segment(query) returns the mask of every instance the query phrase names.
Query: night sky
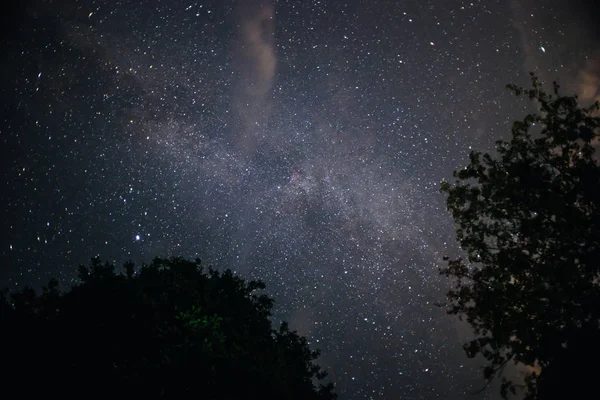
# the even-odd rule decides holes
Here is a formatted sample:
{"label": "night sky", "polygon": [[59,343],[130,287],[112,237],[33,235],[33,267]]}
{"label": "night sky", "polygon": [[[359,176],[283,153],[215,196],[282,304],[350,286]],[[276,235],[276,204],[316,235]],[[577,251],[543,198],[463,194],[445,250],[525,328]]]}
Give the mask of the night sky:
{"label": "night sky", "polygon": [[509,137],[511,121],[524,116],[530,104],[505,90],[506,83],[528,84],[528,71],[535,71],[546,83],[558,78],[567,93],[578,93],[584,102],[600,97],[600,52],[596,13],[582,1],[491,0],[348,1],[286,0],[202,1],[31,1],[2,5],[0,80],[0,222],[0,286],[16,289],[26,284],[38,287],[55,275],[65,288],[77,279],[76,266],[95,256],[120,264],[129,259],[141,263],[155,256],[197,257],[218,268],[230,268],[245,278],[261,278],[276,301],[274,321],[286,320],[323,353],[319,363],[329,371],[341,400],[390,399],[497,399],[496,389],[468,397],[483,385],[478,360],[468,360],[460,345],[469,338],[469,329],[438,306],[450,284],[438,272],[443,256],[458,254],[452,222],[438,184],[467,162],[469,150],[492,151],[495,140]]}

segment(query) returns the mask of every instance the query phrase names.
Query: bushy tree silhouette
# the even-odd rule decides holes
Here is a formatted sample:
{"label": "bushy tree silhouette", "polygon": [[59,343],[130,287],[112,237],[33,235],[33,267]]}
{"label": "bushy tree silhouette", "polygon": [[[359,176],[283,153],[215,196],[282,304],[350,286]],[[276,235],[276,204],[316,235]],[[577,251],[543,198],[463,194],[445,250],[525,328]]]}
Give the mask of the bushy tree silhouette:
{"label": "bushy tree silhouette", "polygon": [[125,274],[116,273],[113,265],[94,259],[90,268],[81,266],[79,270],[81,283],[64,292],[59,291],[57,281],[53,280],[38,294],[28,288],[10,295],[4,292],[0,303],[1,351],[4,364],[10,367],[3,380],[3,390],[12,388],[25,397],[53,394],[64,396],[134,396],[138,398],[275,399],[334,399],[333,385],[319,383],[326,375],[314,362],[319,353],[309,349],[306,339],[289,330],[285,323],[277,330],[272,329],[269,317],[273,303],[271,298],[256,293],[265,286],[259,281],[246,282],[228,270],[221,273],[212,269],[204,270],[199,261],[191,261],[180,258],[164,259],[157,258],[136,273],[133,263],[125,263]]}
{"label": "bushy tree silhouette", "polygon": [[[476,339],[464,345],[469,356],[482,355],[488,363],[484,371],[486,378],[493,378],[509,360],[538,368],[542,374],[532,373],[527,378],[527,399],[552,398],[558,387],[570,387],[571,392],[583,389],[572,373],[578,366],[573,364],[587,360],[587,352],[598,350],[600,310],[600,169],[594,156],[600,125],[598,102],[587,109],[579,105],[577,97],[562,96],[556,83],[551,94],[545,91],[536,76],[532,74],[532,88],[525,89],[512,85],[508,86],[517,96],[525,95],[539,106],[539,110],[514,123],[510,142],[497,141],[497,155],[471,153],[469,166],[454,173],[455,183],[442,182],[441,190],[448,195],[447,206],[457,224],[457,237],[467,257],[450,260],[441,273],[456,279],[456,287],[448,293],[450,312],[466,318],[475,331]],[[515,391],[515,384],[503,377],[502,396]],[[592,368],[598,371],[596,360]]]}

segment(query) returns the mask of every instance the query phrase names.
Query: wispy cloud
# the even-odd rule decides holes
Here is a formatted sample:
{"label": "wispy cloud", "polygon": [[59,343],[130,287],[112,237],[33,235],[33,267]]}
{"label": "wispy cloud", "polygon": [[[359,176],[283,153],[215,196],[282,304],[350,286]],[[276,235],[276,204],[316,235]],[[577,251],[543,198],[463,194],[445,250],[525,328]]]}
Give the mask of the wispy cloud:
{"label": "wispy cloud", "polygon": [[275,13],[273,4],[263,0],[256,1],[244,1],[239,3],[237,11],[237,30],[233,45],[234,67],[238,77],[234,95],[234,106],[240,118],[241,126],[237,136],[243,147],[253,144],[252,136],[268,114],[269,107],[268,96],[275,78],[277,60],[274,35],[275,25]]}

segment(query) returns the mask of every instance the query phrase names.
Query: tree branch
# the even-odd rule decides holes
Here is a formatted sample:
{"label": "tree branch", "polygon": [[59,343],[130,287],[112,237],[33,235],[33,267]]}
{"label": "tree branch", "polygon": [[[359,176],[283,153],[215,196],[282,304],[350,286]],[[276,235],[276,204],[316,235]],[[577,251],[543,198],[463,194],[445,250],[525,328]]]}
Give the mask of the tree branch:
{"label": "tree branch", "polygon": [[503,369],[510,360],[514,357],[514,353],[513,353],[495,369],[491,377],[487,379],[487,381],[482,388],[478,389],[475,391],[470,393],[470,395],[476,395],[481,393],[489,386],[492,381],[496,376],[498,372],[503,370]]}

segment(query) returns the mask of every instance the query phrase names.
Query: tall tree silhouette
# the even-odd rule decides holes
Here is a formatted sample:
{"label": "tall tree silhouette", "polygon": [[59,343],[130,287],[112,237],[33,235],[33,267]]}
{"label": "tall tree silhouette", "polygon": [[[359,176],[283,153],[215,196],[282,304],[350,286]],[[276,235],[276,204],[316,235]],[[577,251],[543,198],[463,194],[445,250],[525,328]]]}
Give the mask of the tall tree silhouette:
{"label": "tall tree silhouette", "polygon": [[[579,105],[577,97],[560,95],[558,84],[554,83],[552,93],[546,93],[536,76],[532,74],[532,88],[526,89],[512,85],[507,86],[518,96],[526,96],[539,107],[539,111],[528,115],[521,121],[514,122],[510,141],[498,141],[495,155],[471,152],[469,165],[454,173],[455,183],[442,182],[441,191],[447,193],[447,206],[457,225],[457,237],[466,257],[449,260],[442,273],[455,279],[456,285],[448,294],[449,312],[465,318],[475,330],[476,338],[464,346],[470,358],[480,354],[488,361],[483,374],[490,380],[510,361],[536,367],[541,373],[532,373],[526,378],[528,399],[554,398],[558,387],[569,387],[571,394],[583,388],[572,373],[555,373],[576,368],[575,364],[587,360],[587,351],[597,354],[600,313],[600,169],[594,156],[600,126],[599,103],[587,108]],[[515,390],[515,384],[503,377],[501,388],[504,397]]]}
{"label": "tall tree silhouette", "polygon": [[221,273],[212,269],[204,270],[199,261],[189,261],[181,258],[165,259],[156,258],[150,265],[145,265],[136,273],[133,263],[125,263],[125,274],[116,273],[113,265],[94,259],[90,268],[80,266],[81,283],[62,293],[54,279],[39,295],[27,288],[11,295],[4,292],[0,303],[1,351],[4,364],[10,366],[9,372],[3,375],[4,390],[14,389],[26,397],[49,394],[130,396],[137,398],[276,399],[334,399],[333,385],[319,383],[326,375],[314,362],[319,353],[309,349],[306,339],[289,330],[285,323],[277,330],[272,329],[270,318],[273,299],[257,293],[265,285],[258,281],[245,282],[228,270]]}

